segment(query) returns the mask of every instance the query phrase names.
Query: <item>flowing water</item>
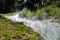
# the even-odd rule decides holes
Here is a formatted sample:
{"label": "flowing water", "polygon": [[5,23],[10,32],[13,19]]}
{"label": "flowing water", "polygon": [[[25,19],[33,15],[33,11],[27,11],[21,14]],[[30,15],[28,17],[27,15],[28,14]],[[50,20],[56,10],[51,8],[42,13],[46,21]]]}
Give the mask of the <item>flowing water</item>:
{"label": "flowing water", "polygon": [[43,37],[44,37],[45,40],[60,40],[60,25],[57,23],[49,22],[52,20],[42,20],[44,21],[37,20],[29,19],[22,17],[18,16],[20,15],[18,14],[23,12],[16,12],[15,15],[8,16],[4,16],[7,18],[12,20],[13,21],[22,22],[27,26],[29,26],[37,32]]}

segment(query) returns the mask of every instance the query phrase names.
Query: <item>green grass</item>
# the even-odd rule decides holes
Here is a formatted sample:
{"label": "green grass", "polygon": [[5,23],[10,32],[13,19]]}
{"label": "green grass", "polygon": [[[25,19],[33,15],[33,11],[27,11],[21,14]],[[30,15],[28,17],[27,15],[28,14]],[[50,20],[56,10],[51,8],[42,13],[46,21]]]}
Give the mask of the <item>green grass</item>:
{"label": "green grass", "polygon": [[13,22],[1,16],[0,17],[0,40],[16,40],[20,39],[23,40],[43,40],[43,38],[42,37],[38,37],[39,34],[33,31],[33,29],[31,29],[31,28],[26,26],[21,23],[17,22]]}
{"label": "green grass", "polygon": [[36,16],[40,19],[42,19],[42,14],[45,12],[46,13],[45,16],[46,19],[54,18],[55,16],[55,19],[60,19],[60,8],[53,4],[52,4],[48,6],[46,6],[44,7],[35,11],[26,10],[21,14],[19,15],[24,16],[28,18],[33,18],[31,17]]}

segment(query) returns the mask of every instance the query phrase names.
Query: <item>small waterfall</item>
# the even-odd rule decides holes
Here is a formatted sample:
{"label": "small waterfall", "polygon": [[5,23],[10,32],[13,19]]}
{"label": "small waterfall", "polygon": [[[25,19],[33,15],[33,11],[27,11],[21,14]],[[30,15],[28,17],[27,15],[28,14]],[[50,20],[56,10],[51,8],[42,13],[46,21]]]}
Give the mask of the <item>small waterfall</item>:
{"label": "small waterfall", "polygon": [[[43,36],[45,40],[60,40],[60,25],[57,23],[50,22],[50,20],[42,20],[44,21],[36,20],[30,20],[26,18],[21,17],[20,18],[19,13],[22,13],[24,11],[20,12],[16,12],[15,15],[9,16],[4,16],[7,18],[12,20],[13,21],[22,22],[26,25],[31,27],[33,29],[40,34],[41,34],[42,38]],[[42,14],[45,15],[45,14],[46,13]],[[45,16],[44,15],[44,17],[45,17]]]}
{"label": "small waterfall", "polygon": [[42,1],[42,5],[44,5],[43,0]]}
{"label": "small waterfall", "polygon": [[27,0],[24,0],[24,2],[27,2]]}

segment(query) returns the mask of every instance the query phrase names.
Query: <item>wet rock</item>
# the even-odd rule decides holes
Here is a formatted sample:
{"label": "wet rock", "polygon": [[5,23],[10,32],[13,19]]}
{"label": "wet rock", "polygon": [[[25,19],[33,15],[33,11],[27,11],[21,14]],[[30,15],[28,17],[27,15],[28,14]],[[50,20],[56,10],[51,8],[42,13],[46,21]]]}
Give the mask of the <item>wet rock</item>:
{"label": "wet rock", "polygon": [[25,23],[21,22],[16,22],[19,24],[23,25]]}
{"label": "wet rock", "polygon": [[18,23],[21,24],[23,24],[23,22]]}

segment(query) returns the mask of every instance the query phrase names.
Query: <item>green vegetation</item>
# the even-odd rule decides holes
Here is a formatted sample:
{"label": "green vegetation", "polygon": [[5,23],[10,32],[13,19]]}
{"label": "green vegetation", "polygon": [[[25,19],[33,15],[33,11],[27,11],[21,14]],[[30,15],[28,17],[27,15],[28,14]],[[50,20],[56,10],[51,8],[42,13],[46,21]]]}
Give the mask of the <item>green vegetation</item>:
{"label": "green vegetation", "polygon": [[[42,40],[44,39],[40,36],[39,35],[38,33],[34,32],[31,28],[27,27],[21,22],[20,23],[18,22],[13,22],[3,17],[2,16],[8,15],[14,15],[12,13],[10,14],[10,11],[11,12],[15,12],[16,10],[17,8],[17,10],[21,9],[21,10],[25,7],[28,9],[26,10],[21,14],[19,15],[21,16],[29,18],[31,18],[35,16],[37,16],[38,19],[43,19],[44,16],[46,20],[47,19],[54,18],[54,20],[58,20],[59,23],[60,21],[60,0],[47,0],[49,1],[45,0],[29,0],[26,2],[25,2],[21,0],[22,1],[16,0],[0,0],[0,14],[1,12],[2,17],[1,15],[0,18],[0,40],[20,40],[18,39],[25,40]],[[3,13],[9,13],[9,14],[2,14]],[[43,6],[42,4],[43,1]],[[30,11],[30,9],[31,9],[31,10]]]}
{"label": "green vegetation", "polygon": [[[54,18],[56,20],[60,21],[60,6],[59,6],[60,1],[55,1],[55,2],[53,2],[52,4],[49,5],[46,5],[43,7],[34,11],[27,10],[23,12],[22,14],[20,14],[22,16],[22,15],[29,18],[32,18],[33,16],[37,16],[38,19],[42,19],[43,15],[44,14],[44,16],[46,19]],[[45,13],[45,14],[44,14]]]}
{"label": "green vegetation", "polygon": [[17,22],[13,22],[1,16],[0,17],[0,40],[21,40],[19,39],[24,40],[42,40],[44,39],[40,36],[39,35],[38,33],[34,32],[31,28],[27,27],[24,25],[23,25],[22,21],[21,23]]}

